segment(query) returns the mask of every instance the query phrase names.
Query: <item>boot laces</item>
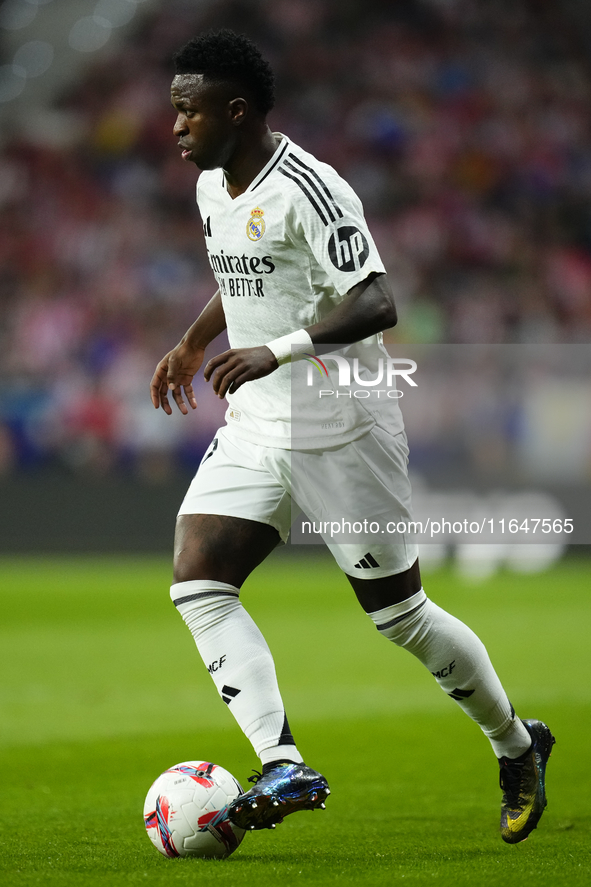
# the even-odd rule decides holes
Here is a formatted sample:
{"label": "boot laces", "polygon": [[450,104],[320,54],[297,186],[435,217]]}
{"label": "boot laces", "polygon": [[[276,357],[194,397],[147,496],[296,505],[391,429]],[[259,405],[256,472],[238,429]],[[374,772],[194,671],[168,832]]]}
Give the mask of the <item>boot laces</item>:
{"label": "boot laces", "polygon": [[511,808],[522,808],[527,802],[527,798],[524,796],[526,787],[524,784],[524,767],[526,762],[518,761],[511,761],[503,764],[500,771],[500,786],[505,795],[505,804]]}

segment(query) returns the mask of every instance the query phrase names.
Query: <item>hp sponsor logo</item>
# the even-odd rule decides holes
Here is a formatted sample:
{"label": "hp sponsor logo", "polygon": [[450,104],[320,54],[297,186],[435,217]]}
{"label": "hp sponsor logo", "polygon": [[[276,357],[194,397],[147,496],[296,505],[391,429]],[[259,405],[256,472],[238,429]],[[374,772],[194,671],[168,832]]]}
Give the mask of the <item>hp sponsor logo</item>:
{"label": "hp sponsor logo", "polygon": [[351,226],[342,226],[329,238],[328,250],[333,265],[341,271],[350,272],[357,270],[363,267],[369,255],[369,245],[364,235],[358,228]]}

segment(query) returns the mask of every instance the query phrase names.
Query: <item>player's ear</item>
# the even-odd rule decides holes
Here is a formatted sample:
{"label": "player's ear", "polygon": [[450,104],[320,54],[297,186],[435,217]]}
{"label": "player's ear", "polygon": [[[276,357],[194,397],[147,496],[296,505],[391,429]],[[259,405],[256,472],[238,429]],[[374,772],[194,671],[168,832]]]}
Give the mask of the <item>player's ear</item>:
{"label": "player's ear", "polygon": [[230,101],[229,104],[230,115],[232,123],[237,126],[242,124],[248,113],[248,102],[243,98],[239,97]]}

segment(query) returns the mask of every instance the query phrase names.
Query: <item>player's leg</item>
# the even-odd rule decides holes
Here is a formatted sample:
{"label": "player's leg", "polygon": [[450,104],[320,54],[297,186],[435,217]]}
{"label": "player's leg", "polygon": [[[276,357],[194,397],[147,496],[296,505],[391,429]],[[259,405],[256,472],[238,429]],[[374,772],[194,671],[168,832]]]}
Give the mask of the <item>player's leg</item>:
{"label": "player's leg", "polygon": [[[301,497],[308,495],[311,510],[317,501],[325,502],[322,513],[314,514],[315,520],[323,519],[328,530],[323,535],[337,562],[348,578],[365,610],[385,637],[412,653],[429,669],[442,689],[479,725],[489,740],[504,769],[505,791],[503,837],[510,842],[524,839],[535,825],[545,804],[542,773],[553,740],[548,729],[539,722],[525,723],[518,719],[494,669],[484,646],[471,629],[429,600],[421,585],[416,546],[402,534],[390,536],[391,544],[383,544],[385,527],[407,525],[410,518],[410,486],[406,472],[407,448],[404,434],[390,435],[383,428],[377,427],[357,441],[309,460],[305,454],[298,458],[301,463]],[[330,536],[331,520],[335,527],[378,527],[374,534],[365,532],[362,540],[352,531],[336,540]],[[518,803],[525,773],[532,807]],[[545,756],[541,772],[535,761],[537,752]],[[349,479],[348,485],[336,483],[338,477]]]}
{"label": "player's leg", "polygon": [[385,637],[412,653],[429,669],[443,690],[477,723],[488,738],[499,761],[503,794],[501,817],[501,834],[506,843],[516,843],[525,839],[537,825],[546,806],[545,769],[555,739],[546,725],[539,721],[523,721],[518,718],[493,667],[485,647],[471,629],[428,599],[421,585],[417,560],[409,569],[391,576],[365,581],[357,577],[347,575],[361,605]]}
{"label": "player's leg", "polygon": [[260,631],[239,600],[240,587],[253,569],[267,557],[280,541],[278,531],[269,525],[230,516],[202,514],[185,514],[178,517],[175,539],[174,582],[171,589],[173,602],[189,628],[202,658],[222,699],[227,705],[263,763],[278,758],[301,761],[289,728],[277,682],[272,655]]}
{"label": "player's leg", "polygon": [[470,628],[429,600],[422,587],[417,559],[410,568],[399,573],[373,580],[347,575],[361,605],[384,637],[415,655],[430,671],[441,688],[478,724],[489,739],[497,757],[518,757],[530,747],[531,739],[522,722],[518,719],[494,669],[484,645]]}
{"label": "player's leg", "polygon": [[[201,656],[220,694],[261,760],[263,777],[242,803],[232,821],[244,828],[270,827],[288,813],[300,808],[320,806],[328,793],[326,780],[303,763],[290,730],[278,686],[272,655],[261,633],[239,600],[240,588],[247,577],[289,532],[290,506],[289,496],[257,463],[249,465],[248,445],[236,446],[221,434],[206,456],[187,494],[177,521],[175,541],[174,576],[171,597],[192,633]],[[288,804],[277,792],[288,770],[297,783],[299,795]],[[239,511],[261,520],[216,513],[194,513],[195,509],[209,507]]]}

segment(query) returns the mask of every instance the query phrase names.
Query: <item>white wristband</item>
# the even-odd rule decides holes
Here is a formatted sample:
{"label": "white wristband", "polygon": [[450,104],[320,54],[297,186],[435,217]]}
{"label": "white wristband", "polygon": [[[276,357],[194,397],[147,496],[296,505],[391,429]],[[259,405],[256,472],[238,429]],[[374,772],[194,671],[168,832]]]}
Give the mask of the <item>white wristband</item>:
{"label": "white wristband", "polygon": [[266,347],[270,349],[276,358],[280,366],[302,357],[305,352],[314,354],[314,346],[310,336],[305,329],[301,329],[294,332],[266,343]]}

